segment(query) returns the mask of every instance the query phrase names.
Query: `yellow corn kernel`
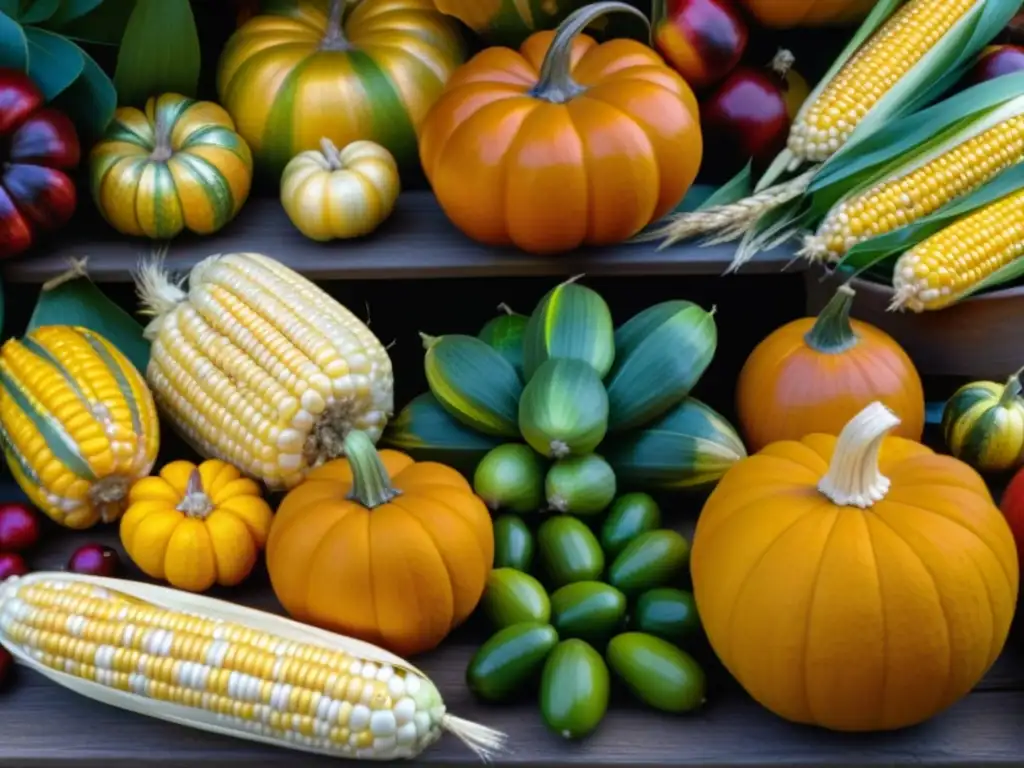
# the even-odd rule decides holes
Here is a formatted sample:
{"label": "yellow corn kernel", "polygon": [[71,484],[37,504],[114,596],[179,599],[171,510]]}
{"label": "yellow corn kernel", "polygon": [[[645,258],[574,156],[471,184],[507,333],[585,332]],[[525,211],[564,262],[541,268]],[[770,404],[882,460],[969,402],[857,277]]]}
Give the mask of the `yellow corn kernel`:
{"label": "yellow corn kernel", "polygon": [[34,504],[59,523],[71,528],[87,528],[101,521],[113,522],[124,512],[129,485],[150,472],[159,449],[159,427],[154,400],[145,381],[130,361],[106,339],[91,330],[74,326],[58,325],[36,328],[21,339],[9,339],[0,351],[0,443],[15,479]]}
{"label": "yellow corn kernel", "polygon": [[[44,667],[139,696],[221,715],[219,724],[317,752],[362,759],[412,758],[438,739],[445,726],[445,710],[438,691],[428,679],[410,669],[368,660],[356,655],[296,641],[227,621],[158,608],[86,581],[66,581],[59,577],[6,582],[0,589],[0,640],[9,648],[19,649]],[[358,683],[353,694],[338,699],[335,681],[342,676]]]}
{"label": "yellow corn kernel", "polygon": [[900,257],[894,268],[893,278],[894,298],[891,309],[908,308],[915,312],[940,309],[956,302],[968,290],[1004,266],[1024,256],[1024,190],[1006,197],[963,218],[920,243]]}
{"label": "yellow corn kernel", "polygon": [[1024,161],[1024,116],[1017,116],[1006,120],[968,139],[915,169],[880,183],[839,203],[821,223],[816,234],[805,240],[803,254],[816,260],[837,261],[856,245],[873,237],[888,233],[932,214],[950,202],[971,193],[1008,168]]}
{"label": "yellow corn kernel", "polygon": [[155,267],[141,274],[139,284],[143,298],[157,318],[146,331],[153,343],[147,376],[158,403],[184,437],[203,455],[228,461],[272,488],[292,488],[308,469],[341,455],[344,435],[353,428],[364,431],[377,440],[393,410],[393,379],[391,362],[383,345],[356,316],[306,279],[270,258],[256,254],[233,254],[206,258],[192,269],[186,295]]}
{"label": "yellow corn kernel", "polygon": [[851,57],[811,104],[804,109],[791,128],[788,149],[800,160],[819,162],[826,160],[843,146],[861,121],[896,84],[977,4],[978,0],[910,0],[883,24],[867,42]]}

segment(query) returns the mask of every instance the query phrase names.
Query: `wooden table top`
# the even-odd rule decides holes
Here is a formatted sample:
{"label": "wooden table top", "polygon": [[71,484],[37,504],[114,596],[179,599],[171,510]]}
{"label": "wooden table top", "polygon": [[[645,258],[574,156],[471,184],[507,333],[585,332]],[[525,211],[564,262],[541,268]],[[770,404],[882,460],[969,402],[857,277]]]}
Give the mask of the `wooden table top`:
{"label": "wooden table top", "polygon": [[[432,653],[416,658],[416,664],[436,683],[451,713],[507,732],[510,750],[496,762],[501,765],[630,765],[727,767],[760,765],[853,766],[929,765],[942,766],[1022,766],[1024,757],[1024,636],[1012,637],[1002,657],[974,692],[942,715],[921,726],[896,733],[847,735],[788,724],[757,705],[731,680],[706,649],[694,650],[709,675],[708,703],[700,713],[674,717],[645,709],[618,695],[598,731],[584,741],[568,742],[545,729],[533,698],[507,706],[486,706],[474,700],[463,682],[466,663],[485,635],[484,628],[473,620]],[[30,671],[18,669],[10,685],[0,695],[0,766],[43,768],[109,768],[145,765],[157,767],[237,765],[258,766],[328,766],[336,761],[204,733],[105,706],[69,692]],[[81,533],[51,529],[30,560],[34,570],[62,569],[73,549],[88,541],[118,546],[115,526]],[[215,595],[262,609],[279,611],[264,571],[259,571],[242,587]],[[450,765],[474,765],[477,759],[453,737],[447,736],[423,754],[417,762]],[[696,510],[683,508],[671,515],[676,527],[685,533],[691,532]],[[0,499],[22,498],[17,488],[0,483]]]}

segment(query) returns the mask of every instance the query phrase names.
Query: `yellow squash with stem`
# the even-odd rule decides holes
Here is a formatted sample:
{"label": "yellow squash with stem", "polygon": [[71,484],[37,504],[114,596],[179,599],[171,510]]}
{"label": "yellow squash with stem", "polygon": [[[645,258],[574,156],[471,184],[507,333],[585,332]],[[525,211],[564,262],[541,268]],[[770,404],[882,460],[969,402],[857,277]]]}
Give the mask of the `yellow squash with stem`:
{"label": "yellow squash with stem", "polygon": [[58,523],[72,529],[86,529],[100,522],[113,522],[122,516],[131,484],[150,473],[159,448],[159,425],[154,399],[140,373],[118,349],[100,334],[82,327],[59,325],[38,327],[21,339],[9,339],[0,350],[0,435],[4,456],[13,476],[32,503]]}
{"label": "yellow squash with stem", "polygon": [[282,204],[291,222],[308,238],[319,241],[360,237],[372,232],[392,213],[400,191],[399,171],[393,156],[387,149],[371,141],[354,141],[340,151],[330,139],[323,138],[320,150],[303,151],[289,162],[282,175],[280,196]]}
{"label": "yellow squash with stem", "polygon": [[1024,450],[1024,401],[1021,397],[1021,369],[1010,376],[1005,384],[988,381],[971,382],[960,388],[947,402],[943,412],[942,427],[946,444],[951,454],[983,472],[997,472],[1012,469],[1020,464]]}
{"label": "yellow squash with stem", "polygon": [[129,106],[118,110],[105,134],[90,153],[91,193],[100,213],[119,233],[162,240],[171,238],[186,230],[205,236],[219,230],[236,216],[248,197],[254,170],[249,146],[235,130],[235,125],[226,111],[216,104],[171,93],[149,99],[143,111]]}
{"label": "yellow squash with stem", "polygon": [[432,0],[364,0],[354,4],[339,0],[296,0],[248,21],[232,35],[222,52],[218,66],[217,87],[221,101],[254,151],[257,168],[276,177],[298,152],[317,149],[325,136],[342,148],[356,140],[372,140],[386,147],[404,168],[417,165],[417,137],[420,124],[456,67],[465,59],[464,44],[456,21],[436,10]]}
{"label": "yellow squash with stem", "polygon": [[272,520],[272,510],[261,494],[261,489],[253,480],[242,477],[238,469],[222,460],[208,460],[197,466],[187,461],[174,461],[164,466],[158,475],[140,479],[131,489],[128,508],[120,524],[120,538],[128,556],[148,577],[165,580],[177,588],[195,592],[205,591],[215,585],[235,586],[248,577],[266,543]]}

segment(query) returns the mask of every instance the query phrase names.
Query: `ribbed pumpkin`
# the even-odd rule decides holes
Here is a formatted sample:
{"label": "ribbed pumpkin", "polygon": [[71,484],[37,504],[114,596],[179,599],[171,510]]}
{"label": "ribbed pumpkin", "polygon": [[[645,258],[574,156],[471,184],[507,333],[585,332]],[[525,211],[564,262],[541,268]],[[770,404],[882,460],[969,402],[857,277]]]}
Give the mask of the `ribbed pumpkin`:
{"label": "ribbed pumpkin", "polygon": [[423,168],[445,213],[468,237],[491,246],[515,246],[524,251],[547,254],[566,252],[583,245],[604,245],[622,242],[678,205],[696,177],[703,153],[696,97],[688,85],[652,49],[634,40],[617,39],[600,45],[580,32],[594,19],[617,10],[645,18],[637,9],[619,2],[601,2],[579,9],[554,32],[537,32],[516,51],[502,46],[483,50],[453,75],[444,93],[427,116],[421,134],[420,151]]}
{"label": "ribbed pumpkin", "polygon": [[945,442],[951,454],[982,472],[998,472],[1016,468],[1024,458],[1024,400],[1020,398],[1022,387],[1020,377],[1023,371],[1017,371],[1004,384],[988,381],[974,381],[959,388],[947,402],[943,410],[942,427]]}
{"label": "ribbed pumpkin", "polygon": [[176,236],[186,229],[200,235],[214,233],[234,218],[247,199],[252,181],[252,157],[248,145],[235,131],[235,125],[223,108],[211,102],[197,101],[178,94],[165,94],[148,100],[144,111],[130,107],[118,109],[102,140],[95,145],[90,155],[91,194],[101,214],[116,230],[124,234],[162,240]]}
{"label": "ribbed pumpkin", "polygon": [[392,450],[377,451],[366,434],[353,430],[345,439],[346,458],[329,462],[310,472],[303,483],[288,493],[278,509],[267,545],[267,566],[274,591],[285,610],[295,619],[382,646],[404,657],[431,649],[469,616],[481,598],[494,558],[493,528],[487,508],[462,475],[447,466],[431,462],[415,463],[408,455]]}
{"label": "ribbed pumpkin", "polygon": [[910,357],[891,336],[867,323],[849,318],[855,291],[843,284],[817,318],[797,319],[773,331],[752,352],[742,368],[737,385],[737,409],[740,426],[749,449],[754,452],[777,440],[798,439],[809,433],[838,434],[845,424],[868,404],[878,399],[901,418],[893,434],[920,441],[924,429],[925,405],[922,383]]}
{"label": "ribbed pumpkin", "polygon": [[1018,560],[1013,535],[980,476],[967,465],[912,441],[886,435],[900,420],[877,401],[855,416],[838,437],[818,434],[776,443],[729,469],[704,506],[692,541],[691,570],[697,607],[711,645],[729,671],[758,702],[787,720],[845,731],[891,730],[919,723],[947,708],[970,691],[1000,655],[1012,622],[1018,592]]}
{"label": "ribbed pumpkin", "polygon": [[20,340],[9,339],[0,350],[0,443],[14,478],[32,502],[58,523],[69,528],[82,529],[121,518],[132,482],[149,474],[159,449],[159,425],[154,400],[140,373],[122,353],[101,335],[85,328],[63,325],[38,327]]}
{"label": "ribbed pumpkin", "polygon": [[553,28],[575,9],[585,4],[587,0],[435,0],[435,4],[441,12],[457,18],[489,42],[497,45],[518,46],[533,32]]}
{"label": "ribbed pumpkin", "polygon": [[198,466],[187,461],[174,461],[164,466],[158,475],[141,479],[131,487],[128,508],[120,523],[120,538],[128,556],[148,577],[165,580],[175,588],[201,593],[215,585],[236,586],[251,573],[266,542],[272,519],[272,510],[261,494],[260,486],[251,479],[243,478],[237,468],[221,460],[208,460]]}
{"label": "ribbed pumpkin", "polygon": [[220,99],[253,149],[258,169],[277,176],[296,153],[319,148],[323,136],[341,148],[357,140],[373,140],[388,149],[403,167],[415,166],[417,131],[425,115],[442,90],[450,74],[464,59],[464,45],[455,20],[436,11],[431,0],[364,0],[353,6],[341,0],[297,0],[266,8],[267,13],[248,20],[228,41],[219,60],[217,86]]}
{"label": "ribbed pumpkin", "polygon": [[774,28],[813,27],[821,27],[856,23],[865,18],[878,0],[740,0],[741,4],[763,25]]}

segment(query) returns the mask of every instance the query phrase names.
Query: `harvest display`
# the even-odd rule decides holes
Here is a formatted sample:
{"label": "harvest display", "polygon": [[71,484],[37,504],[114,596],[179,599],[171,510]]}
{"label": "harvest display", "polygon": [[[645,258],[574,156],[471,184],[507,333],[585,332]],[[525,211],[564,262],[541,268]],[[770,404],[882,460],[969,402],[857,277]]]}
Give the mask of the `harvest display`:
{"label": "harvest display", "polygon": [[[15,664],[99,704],[262,745],[359,760],[415,759],[447,735],[466,758],[501,761],[542,724],[552,743],[617,737],[610,722],[632,707],[656,740],[658,729],[683,729],[700,749],[702,708],[747,695],[761,716],[841,732],[895,731],[933,719],[969,695],[1005,650],[1016,611],[1024,543],[1024,356],[996,373],[934,382],[905,330],[1017,284],[1024,275],[1024,51],[1019,0],[238,0],[220,46],[202,50],[210,87],[199,88],[198,20],[185,0],[128,6],[116,71],[109,75],[88,55],[95,9],[114,18],[114,4],[46,0],[0,8],[0,257],[25,263],[80,227],[134,240],[141,258],[123,265],[136,299],[93,285],[84,259],[43,285],[27,324],[16,318],[0,346],[0,441],[11,497],[0,499],[0,687],[0,708],[20,696]],[[627,295],[630,257],[680,246],[664,264],[684,262],[702,246],[732,244],[730,273],[779,248],[833,279],[821,310],[758,326],[760,302],[737,301],[666,273],[656,292]],[[309,269],[360,269],[396,248],[421,275],[436,269],[409,226],[428,187],[457,261],[495,250],[487,274],[548,276],[517,286],[491,278],[507,302],[483,313],[446,280],[401,287],[371,314],[361,282],[317,285]],[[173,37],[182,57],[158,77],[139,40],[147,35],[155,62]],[[280,212],[245,235],[253,198]],[[807,38],[840,41],[821,67]]]}

